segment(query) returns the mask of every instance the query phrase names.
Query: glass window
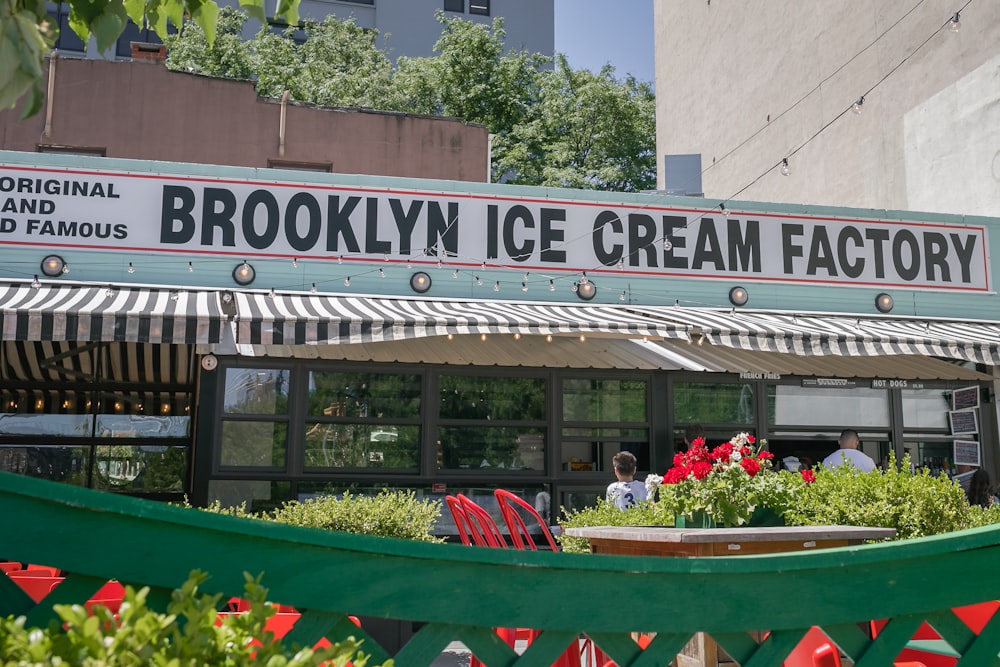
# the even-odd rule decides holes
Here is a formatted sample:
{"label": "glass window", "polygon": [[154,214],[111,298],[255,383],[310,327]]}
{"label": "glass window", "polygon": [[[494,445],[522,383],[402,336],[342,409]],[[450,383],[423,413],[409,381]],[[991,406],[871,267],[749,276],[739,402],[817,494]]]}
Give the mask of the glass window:
{"label": "glass window", "polygon": [[309,376],[309,389],[307,414],[314,416],[359,418],[396,418],[419,419],[421,400],[421,379],[419,375],[406,374],[400,375],[390,374],[331,372],[311,372]]}
{"label": "glass window", "polygon": [[647,418],[647,382],[640,380],[574,379],[563,380],[563,420],[570,421],[629,422],[645,422]]}
{"label": "glass window", "polygon": [[229,467],[261,467],[268,468],[285,466],[287,426],[281,422],[224,421],[222,425],[221,452],[221,465]]}
{"label": "glass window", "polygon": [[904,428],[913,428],[948,429],[949,425],[947,416],[951,408],[951,390],[943,389],[910,390],[906,389],[901,391],[903,411],[903,422]]}
{"label": "glass window", "polygon": [[91,448],[78,446],[14,446],[0,446],[0,470],[52,481],[67,483],[79,486],[88,486],[87,478]]}
{"label": "glass window", "polygon": [[171,446],[135,446],[113,445],[95,447],[95,474],[94,487],[106,490],[136,492],[184,492],[188,468],[187,447]]}
{"label": "glass window", "polygon": [[442,376],[440,380],[440,415],[442,419],[486,420],[497,421],[544,421],[546,417],[546,380],[538,378],[516,378],[461,376]]}
{"label": "glass window", "polygon": [[373,424],[314,423],[307,424],[305,443],[305,468],[381,468],[414,469],[419,468],[420,426],[388,426]]}
{"label": "glass window", "polygon": [[769,412],[773,425],[841,425],[845,428],[889,427],[889,405],[887,390],[860,387],[842,388],[820,388],[785,385],[770,385],[768,389]]}
{"label": "glass window", "polygon": [[754,387],[749,384],[720,384],[677,382],[673,386],[674,418],[677,423],[721,423],[752,424],[754,420]]}
{"label": "glass window", "polygon": [[469,13],[472,14],[490,16],[490,0],[470,0]]}
{"label": "glass window", "polygon": [[285,369],[258,369],[226,368],[224,406],[225,412],[233,414],[257,414],[270,415],[287,414],[288,400],[289,371]]}
{"label": "glass window", "polygon": [[500,427],[482,426],[478,427],[445,427],[440,430],[438,442],[439,452],[439,467],[445,469],[474,469],[480,472],[535,471],[540,472],[545,470],[545,429],[538,427]]}
{"label": "glass window", "polygon": [[455,12],[464,13],[465,9],[465,0],[444,0],[443,10]]}

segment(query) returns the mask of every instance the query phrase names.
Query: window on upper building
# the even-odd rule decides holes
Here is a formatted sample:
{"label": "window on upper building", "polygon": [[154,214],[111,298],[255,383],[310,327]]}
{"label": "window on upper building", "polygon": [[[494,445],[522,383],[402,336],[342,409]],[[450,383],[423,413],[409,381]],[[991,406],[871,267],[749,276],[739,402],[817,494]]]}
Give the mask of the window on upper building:
{"label": "window on upper building", "polygon": [[488,16],[490,15],[490,0],[470,0],[469,13]]}
{"label": "window on upper building", "polygon": [[464,13],[465,9],[465,0],[444,0],[444,11],[450,11],[455,12]]}

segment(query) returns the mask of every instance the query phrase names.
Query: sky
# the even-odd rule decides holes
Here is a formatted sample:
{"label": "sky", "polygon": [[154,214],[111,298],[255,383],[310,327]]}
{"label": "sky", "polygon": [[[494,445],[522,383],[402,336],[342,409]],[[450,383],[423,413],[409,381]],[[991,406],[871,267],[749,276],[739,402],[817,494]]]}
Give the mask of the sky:
{"label": "sky", "polygon": [[615,67],[617,79],[630,74],[641,80],[654,83],[654,71],[653,0],[555,0],[555,51],[566,55],[572,67],[599,71],[604,64],[609,63]]}

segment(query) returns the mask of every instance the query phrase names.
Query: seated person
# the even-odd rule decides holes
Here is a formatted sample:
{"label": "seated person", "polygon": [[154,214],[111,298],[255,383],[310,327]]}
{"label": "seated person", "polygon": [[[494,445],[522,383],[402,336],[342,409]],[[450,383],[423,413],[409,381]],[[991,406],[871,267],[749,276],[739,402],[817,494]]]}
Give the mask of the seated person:
{"label": "seated person", "polygon": [[860,439],[856,430],[846,429],[841,434],[838,440],[839,448],[823,460],[822,464],[829,468],[844,466],[849,462],[856,469],[861,472],[870,472],[876,469],[875,461],[859,449]]}
{"label": "seated person", "polygon": [[614,470],[617,481],[608,486],[606,495],[608,503],[613,503],[618,507],[623,510],[647,499],[647,491],[644,484],[634,480],[636,469],[636,458],[631,452],[623,451],[615,455],[613,459]]}

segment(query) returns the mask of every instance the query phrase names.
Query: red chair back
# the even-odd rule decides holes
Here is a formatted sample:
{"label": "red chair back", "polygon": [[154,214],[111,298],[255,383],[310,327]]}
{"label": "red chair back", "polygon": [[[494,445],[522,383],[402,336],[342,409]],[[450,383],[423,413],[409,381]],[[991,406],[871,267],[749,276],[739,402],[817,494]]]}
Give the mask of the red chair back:
{"label": "red chair back", "polygon": [[458,532],[459,537],[462,543],[467,546],[471,546],[471,539],[470,537],[472,530],[469,524],[469,519],[465,511],[457,497],[448,495],[445,499],[448,508],[452,516]]}
{"label": "red chair back", "polygon": [[515,494],[503,489],[496,489],[494,493],[509,531],[514,548],[536,550],[538,549],[518,509],[522,509],[537,522],[552,551],[558,551],[559,549],[544,520],[534,507]]}
{"label": "red chair back", "polygon": [[463,494],[458,494],[457,497],[468,520],[467,525],[470,531],[471,538],[475,545],[496,548],[504,548],[508,546],[502,533],[490,514],[486,510]]}

